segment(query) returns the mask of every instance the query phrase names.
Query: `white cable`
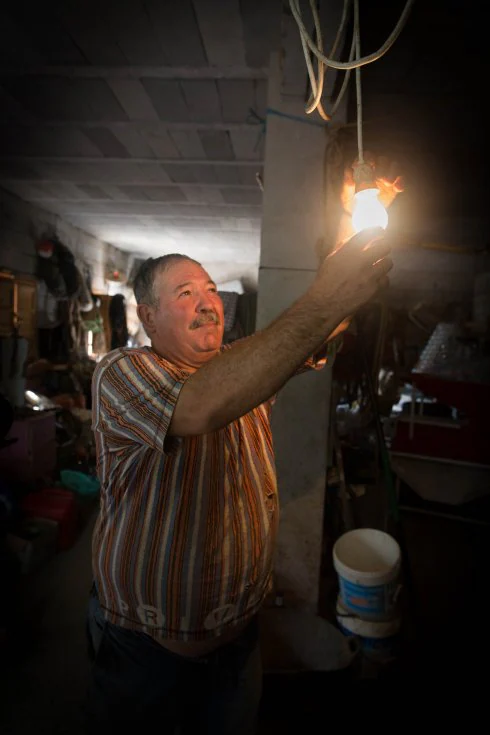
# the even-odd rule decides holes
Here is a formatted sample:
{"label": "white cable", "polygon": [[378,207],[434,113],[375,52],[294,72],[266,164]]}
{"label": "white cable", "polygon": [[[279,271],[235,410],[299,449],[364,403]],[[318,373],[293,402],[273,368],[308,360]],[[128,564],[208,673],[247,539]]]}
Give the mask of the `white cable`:
{"label": "white cable", "polygon": [[[358,153],[359,164],[364,164],[363,141],[362,118],[362,101],[361,78],[361,69],[358,65],[355,70],[356,80],[357,123]],[[360,34],[359,11],[359,0],[354,0],[354,29],[355,49],[356,61],[360,59],[361,52],[360,49]]]}
{"label": "white cable", "polygon": [[[309,51],[306,40],[302,34],[300,34],[301,41],[304,55],[312,93],[316,100],[319,88],[320,90],[320,97],[322,92],[323,82],[323,74],[324,64],[320,61],[318,62],[319,66],[319,79],[318,84],[312,64]],[[319,99],[315,104],[318,105]],[[320,44],[321,42],[321,35],[320,37]]]}
{"label": "white cable", "polygon": [[290,8],[298,26],[302,40],[319,60],[323,62],[326,66],[339,70],[355,69],[373,62],[384,56],[394,43],[402,31],[415,0],[408,0],[394,29],[388,38],[378,50],[367,56],[357,59],[354,61],[340,62],[327,57],[321,52],[311,38],[302,20],[300,6],[300,0],[289,0]]}
{"label": "white cable", "polygon": [[[327,114],[322,106],[321,99],[323,92],[324,77],[326,68],[322,61],[318,61],[318,80],[315,76],[308,47],[302,35],[300,34],[306,64],[312,90],[312,93],[305,107],[305,113],[310,114],[316,110],[325,121],[329,121],[334,116],[347,89],[350,75],[350,70],[346,71],[343,83],[337,98],[333,104],[331,112]],[[341,20],[333,46],[332,45],[331,55],[335,54],[338,46],[343,36],[345,27],[348,17],[348,11],[352,0],[344,0],[343,11]],[[311,9],[314,18],[316,33],[319,44],[319,48],[323,51],[323,43],[320,22],[316,8],[315,0],[310,0]],[[355,36],[354,34],[349,55],[349,61],[354,60],[355,46]]]}
{"label": "white cable", "polygon": [[[347,70],[344,76],[343,83],[336,100],[334,103],[330,112],[330,117],[334,117],[346,91],[347,90],[351,72],[351,70]],[[354,59],[355,51],[355,34],[353,34],[352,42],[350,51],[349,56],[349,61],[352,61]]]}
{"label": "white cable", "polygon": [[[324,63],[317,59],[318,71],[318,77],[316,82],[317,86],[316,93],[313,84],[312,87],[312,94],[305,108],[305,112],[309,114],[319,107],[323,90],[325,67]],[[310,7],[314,18],[316,41],[319,49],[323,52],[323,42],[321,28],[316,7],[316,0],[310,0]],[[310,52],[304,40],[302,39],[303,52],[306,60],[306,56],[310,57]]]}
{"label": "white cable", "polygon": [[[323,118],[327,120],[333,116],[331,112],[329,116],[325,113],[321,105],[321,98],[323,93],[324,79],[326,67],[322,61],[318,58],[318,75],[316,91],[312,83],[312,94],[305,108],[306,113],[311,114],[316,108]],[[334,56],[337,52],[338,45],[343,37],[348,16],[348,11],[351,0],[344,0],[341,20],[334,43],[330,52],[330,56]],[[316,0],[310,0],[310,6],[314,21],[318,49],[323,53],[323,42],[321,29],[321,25],[316,5]],[[300,33],[307,67],[310,60],[310,52],[303,36]]]}

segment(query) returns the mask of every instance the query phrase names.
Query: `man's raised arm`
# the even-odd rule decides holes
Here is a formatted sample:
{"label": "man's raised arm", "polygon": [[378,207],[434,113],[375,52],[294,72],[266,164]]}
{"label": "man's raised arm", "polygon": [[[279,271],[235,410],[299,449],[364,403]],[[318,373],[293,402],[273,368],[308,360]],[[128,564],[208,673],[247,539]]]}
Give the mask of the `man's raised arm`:
{"label": "man's raised arm", "polygon": [[385,282],[393,263],[389,257],[390,248],[381,238],[382,230],[362,232],[324,260],[312,285],[301,297],[266,328],[237,344],[207,363],[188,378],[180,393],[168,433],[179,436],[199,435],[217,430],[245,414],[275,394],[309,357],[317,351],[325,341],[325,336],[334,331],[338,325],[372,297]]}

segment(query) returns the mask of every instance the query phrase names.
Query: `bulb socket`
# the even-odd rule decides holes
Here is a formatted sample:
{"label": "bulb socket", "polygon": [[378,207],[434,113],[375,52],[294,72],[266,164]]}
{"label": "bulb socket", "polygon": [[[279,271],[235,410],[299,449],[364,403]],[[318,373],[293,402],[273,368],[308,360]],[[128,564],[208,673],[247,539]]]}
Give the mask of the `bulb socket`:
{"label": "bulb socket", "polygon": [[368,189],[376,189],[378,188],[376,183],[374,171],[374,167],[368,163],[356,163],[353,168],[353,175],[356,193]]}

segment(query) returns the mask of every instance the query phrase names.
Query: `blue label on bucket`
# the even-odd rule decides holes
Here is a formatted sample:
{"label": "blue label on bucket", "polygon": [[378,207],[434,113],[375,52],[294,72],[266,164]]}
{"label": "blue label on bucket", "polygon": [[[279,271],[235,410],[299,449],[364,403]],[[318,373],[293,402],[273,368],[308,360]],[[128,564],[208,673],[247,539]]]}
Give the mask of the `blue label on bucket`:
{"label": "blue label on bucket", "polygon": [[341,600],[346,607],[358,613],[377,614],[384,614],[390,611],[392,604],[392,594],[394,587],[393,583],[388,585],[368,586],[359,585],[340,577],[339,581],[340,585]]}
{"label": "blue label on bucket", "polygon": [[[376,638],[360,636],[356,636],[360,643],[362,650],[367,654],[377,655],[381,658],[388,660],[395,655],[399,646],[399,639],[398,635],[391,635],[385,638]],[[340,624],[339,627],[343,634],[349,637],[353,636],[352,632],[347,628]]]}

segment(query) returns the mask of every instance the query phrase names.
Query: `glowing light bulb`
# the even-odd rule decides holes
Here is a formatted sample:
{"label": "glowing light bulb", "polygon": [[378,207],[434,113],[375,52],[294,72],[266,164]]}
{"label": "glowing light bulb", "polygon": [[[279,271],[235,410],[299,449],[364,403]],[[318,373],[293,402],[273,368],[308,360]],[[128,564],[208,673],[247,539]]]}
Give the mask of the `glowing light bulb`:
{"label": "glowing light bulb", "polygon": [[354,197],[352,215],[352,224],[356,233],[368,228],[380,227],[386,229],[388,222],[388,214],[386,209],[379,199],[379,190],[376,188],[366,188],[357,192]]}

